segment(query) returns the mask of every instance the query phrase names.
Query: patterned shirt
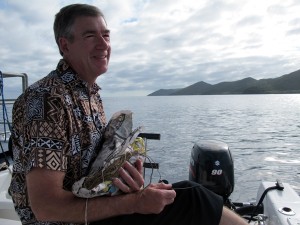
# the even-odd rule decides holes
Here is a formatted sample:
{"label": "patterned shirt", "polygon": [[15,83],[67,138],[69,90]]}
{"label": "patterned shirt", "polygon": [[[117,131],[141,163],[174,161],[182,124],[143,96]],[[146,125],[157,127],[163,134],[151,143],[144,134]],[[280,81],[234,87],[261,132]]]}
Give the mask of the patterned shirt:
{"label": "patterned shirt", "polygon": [[98,153],[96,149],[100,149],[101,141],[106,123],[104,111],[103,110],[102,101],[98,92],[100,88],[95,84],[89,89],[87,83],[79,78],[78,76],[64,60],[60,60],[56,69],[42,79],[32,85],[16,100],[13,110],[13,130],[12,134],[14,165],[10,189],[15,208],[23,224],[46,225],[65,225],[71,223],[53,222],[38,222],[33,214],[27,194],[26,179],[26,175],[31,169],[36,167],[65,172],[65,176],[63,185],[64,189],[70,191],[74,182],[87,174],[88,166]]}

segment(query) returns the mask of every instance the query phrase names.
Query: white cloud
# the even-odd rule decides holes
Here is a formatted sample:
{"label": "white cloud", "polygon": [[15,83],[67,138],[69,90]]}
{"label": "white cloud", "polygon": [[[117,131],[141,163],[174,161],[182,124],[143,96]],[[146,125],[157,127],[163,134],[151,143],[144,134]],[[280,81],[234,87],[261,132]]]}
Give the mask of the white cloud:
{"label": "white cloud", "polygon": [[[184,0],[130,0],[124,1],[110,0],[81,1],[94,4],[100,8],[104,13],[112,34],[112,53],[109,71],[104,75],[100,77],[98,81],[103,90],[103,95],[145,95],[161,88],[177,88],[187,86],[199,81],[204,81],[212,84],[224,81],[229,81],[251,77],[258,79],[263,78],[276,77],[299,69],[300,48],[298,42],[300,35],[300,5],[298,1],[264,0],[247,0],[243,1],[227,0],[208,0],[204,1]],[[7,72],[25,72],[29,74],[30,84],[45,75],[51,70],[55,68],[57,62],[60,57],[54,40],[52,26],[55,14],[61,7],[76,1],[44,1],[32,0],[29,5],[26,1],[16,0],[0,2],[0,33],[1,54],[0,70]]]}

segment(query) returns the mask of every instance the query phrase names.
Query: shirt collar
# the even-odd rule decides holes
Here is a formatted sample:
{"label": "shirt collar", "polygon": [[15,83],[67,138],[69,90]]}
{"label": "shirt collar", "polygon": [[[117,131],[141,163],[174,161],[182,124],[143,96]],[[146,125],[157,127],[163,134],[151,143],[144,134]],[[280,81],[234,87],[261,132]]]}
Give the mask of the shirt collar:
{"label": "shirt collar", "polygon": [[[56,69],[58,72],[59,77],[63,80],[64,83],[69,85],[72,87],[79,87],[84,88],[82,87],[88,88],[88,83],[80,78],[79,76],[64,59],[61,59],[58,64]],[[91,88],[91,93],[94,94],[98,92],[101,88],[95,83],[94,83]]]}

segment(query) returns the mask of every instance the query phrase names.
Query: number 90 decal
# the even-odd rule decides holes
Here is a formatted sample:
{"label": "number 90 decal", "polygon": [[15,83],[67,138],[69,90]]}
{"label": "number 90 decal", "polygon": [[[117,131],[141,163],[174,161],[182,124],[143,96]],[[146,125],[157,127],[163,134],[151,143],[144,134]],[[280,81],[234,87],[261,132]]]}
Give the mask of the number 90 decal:
{"label": "number 90 decal", "polygon": [[213,171],[212,169],[211,175],[222,175],[223,172],[222,169],[216,170],[215,168]]}

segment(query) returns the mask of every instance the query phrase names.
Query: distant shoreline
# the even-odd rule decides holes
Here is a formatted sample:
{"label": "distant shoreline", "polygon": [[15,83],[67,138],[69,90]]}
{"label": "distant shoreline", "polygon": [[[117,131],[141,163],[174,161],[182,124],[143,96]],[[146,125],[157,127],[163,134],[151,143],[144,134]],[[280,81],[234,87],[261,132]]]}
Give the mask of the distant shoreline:
{"label": "distant shoreline", "polygon": [[257,80],[251,77],[231,82],[223,82],[213,85],[207,83],[202,81],[193,84],[184,88],[174,89],[160,89],[146,96],[167,96],[190,95],[223,95],[246,94],[296,94],[300,93],[300,70],[296,71],[276,78],[263,79]]}

